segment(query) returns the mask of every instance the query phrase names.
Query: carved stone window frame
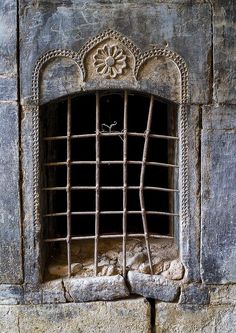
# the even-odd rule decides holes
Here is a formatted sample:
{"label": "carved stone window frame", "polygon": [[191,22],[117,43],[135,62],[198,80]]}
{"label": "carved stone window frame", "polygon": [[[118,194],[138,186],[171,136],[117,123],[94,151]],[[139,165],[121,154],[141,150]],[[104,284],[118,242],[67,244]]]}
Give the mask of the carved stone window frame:
{"label": "carved stone window frame", "polygon": [[[39,113],[40,105],[45,102],[42,98],[40,90],[43,70],[52,61],[59,58],[64,58],[69,59],[76,64],[81,80],[78,86],[77,92],[108,88],[117,89],[126,89],[146,92],[150,93],[172,102],[167,94],[158,91],[158,82],[150,87],[147,83],[143,83],[140,77],[142,69],[149,60],[156,59],[163,59],[171,62],[175,66],[177,74],[179,78],[178,95],[174,101],[178,105],[179,117],[179,186],[180,192],[179,227],[180,259],[185,266],[185,258],[190,255],[182,244],[187,237],[184,233],[186,228],[189,224],[189,200],[188,157],[188,145],[187,134],[188,130],[187,115],[189,103],[189,92],[188,71],[186,63],[181,56],[167,48],[160,48],[155,45],[143,52],[130,40],[116,31],[109,29],[90,39],[78,52],[64,49],[59,49],[51,50],[41,56],[36,63],[32,77],[32,102],[30,108],[32,116],[32,170],[33,214],[32,228],[34,229],[35,249],[34,258],[37,258],[34,269],[35,273],[34,278],[27,282],[38,288],[41,283],[40,265],[40,206],[39,201],[40,195],[39,172],[40,174],[39,155]],[[107,52],[109,56],[104,58],[105,66],[99,67],[102,60],[100,55]],[[106,299],[96,295],[84,300],[101,299]],[[127,296],[123,290],[121,297]],[[119,66],[115,67],[117,59]],[[108,277],[112,282],[113,277]],[[109,70],[114,67],[116,70]],[[95,72],[97,77],[93,77]],[[74,91],[67,94],[76,92]]]}

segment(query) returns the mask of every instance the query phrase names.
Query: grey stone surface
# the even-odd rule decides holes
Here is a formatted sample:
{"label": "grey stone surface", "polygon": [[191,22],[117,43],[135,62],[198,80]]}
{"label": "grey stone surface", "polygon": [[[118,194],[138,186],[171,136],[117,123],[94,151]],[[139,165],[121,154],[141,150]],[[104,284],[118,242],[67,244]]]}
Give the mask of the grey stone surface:
{"label": "grey stone surface", "polygon": [[214,83],[213,87],[214,91],[214,98],[217,103],[236,103],[236,80],[235,76],[236,58],[236,40],[235,36],[236,32],[235,24],[236,20],[236,5],[234,0],[216,0],[213,2],[214,12],[213,20],[214,28],[213,42],[214,48]]}
{"label": "grey stone surface", "polygon": [[131,293],[141,295],[145,297],[163,301],[168,302],[175,301],[179,294],[179,288],[178,284],[174,283],[171,281],[161,276],[157,275],[153,275],[153,276],[146,274],[139,273],[134,271],[129,271],[127,276],[130,287]]}
{"label": "grey stone surface", "polygon": [[210,303],[214,305],[224,305],[222,304],[236,305],[236,284],[233,285],[213,286],[210,288]]}
{"label": "grey stone surface", "polygon": [[151,333],[150,322],[150,305],[145,299],[139,298],[137,299],[126,300],[111,302],[97,302],[70,304],[40,305],[36,306],[31,305],[27,306],[0,306],[0,332],[3,333],[59,333],[80,333],[109,333],[107,332],[122,333],[132,332],[139,333]]}
{"label": "grey stone surface", "polygon": [[203,107],[202,118],[202,123],[203,129],[223,129],[228,130],[235,129],[236,127],[236,106],[232,105],[220,105],[216,106],[205,106]]}
{"label": "grey stone surface", "polygon": [[236,310],[235,306],[209,306],[189,305],[185,305],[162,303],[156,303],[156,329],[155,333],[198,333],[202,332],[207,333],[223,333],[234,333],[236,325]]}
{"label": "grey stone surface", "polygon": [[0,5],[0,18],[1,16],[0,25],[0,75],[7,74],[15,75],[16,79],[17,69],[16,49],[17,45],[16,21],[17,9],[17,0],[1,0]]}
{"label": "grey stone surface", "polygon": [[2,284],[1,286],[0,284],[0,305],[6,305],[15,304],[15,305],[19,304],[23,302],[23,288],[21,287],[23,286]]}
{"label": "grey stone surface", "polygon": [[192,285],[183,286],[181,290],[180,303],[185,304],[192,304],[205,305],[209,303],[209,291],[208,287],[200,285],[201,284],[190,284]]}
{"label": "grey stone surface", "polygon": [[19,155],[18,106],[13,103],[0,103],[0,283],[19,283],[22,279],[21,254],[21,239],[20,216],[19,183]]}
{"label": "grey stone surface", "polygon": [[[157,44],[161,46],[166,46],[180,54],[186,61],[189,68],[192,100],[196,102],[206,103],[209,99],[209,85],[210,69],[208,63],[208,56],[211,49],[211,14],[209,4],[152,4],[148,3],[143,11],[143,3],[120,4],[87,2],[86,5],[78,1],[69,4],[61,3],[46,3],[36,6],[21,0],[21,11],[22,15],[20,20],[21,30],[21,73],[22,99],[31,95],[31,75],[33,67],[39,56],[51,49],[58,48],[72,49],[76,51],[90,38],[107,28],[111,28],[119,31],[133,40],[140,48],[145,49],[152,44]],[[189,39],[194,40],[194,43],[189,43]]]}
{"label": "grey stone surface", "polygon": [[236,150],[236,136],[234,131],[223,131],[217,130],[213,131],[209,130],[202,133],[202,231],[202,238],[201,249],[202,255],[201,259],[202,271],[202,278],[207,283],[219,283],[236,282],[236,268],[235,264],[236,246],[236,223],[235,219],[236,213],[236,190],[235,186],[236,174],[235,162]]}
{"label": "grey stone surface", "polygon": [[77,278],[65,279],[63,280],[66,298],[70,301],[81,302],[91,301],[96,300],[111,300],[119,298],[124,298],[129,296],[129,291],[126,285],[124,278],[119,275],[114,276],[109,276],[81,278]]}
{"label": "grey stone surface", "polygon": [[17,99],[17,81],[15,76],[1,76],[0,74],[0,100],[5,101],[16,101]]}

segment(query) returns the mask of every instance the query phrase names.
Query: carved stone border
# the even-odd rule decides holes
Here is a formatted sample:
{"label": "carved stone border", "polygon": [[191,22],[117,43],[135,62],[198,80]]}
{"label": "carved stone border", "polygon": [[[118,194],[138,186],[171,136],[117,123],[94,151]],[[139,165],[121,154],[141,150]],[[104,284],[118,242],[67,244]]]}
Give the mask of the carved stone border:
{"label": "carved stone border", "polygon": [[181,85],[179,110],[180,112],[180,161],[180,212],[180,232],[189,222],[189,211],[188,166],[188,144],[187,133],[188,129],[187,118],[187,105],[189,102],[189,86],[187,65],[181,56],[167,48],[159,48],[155,45],[149,50],[143,52],[130,40],[118,32],[110,29],[107,29],[98,35],[92,38],[77,52],[71,50],[61,49],[50,50],[39,58],[34,68],[32,78],[32,93],[33,105],[32,110],[33,114],[32,118],[33,152],[33,200],[34,212],[33,210],[34,225],[36,234],[40,232],[39,209],[39,115],[40,93],[40,74],[44,66],[52,59],[60,57],[71,59],[76,63],[81,73],[82,80],[86,82],[86,69],[84,66],[84,61],[85,57],[90,50],[100,43],[110,38],[118,41],[126,47],[131,53],[135,60],[134,68],[132,68],[133,74],[137,82],[140,68],[148,59],[161,56],[174,62],[178,69],[180,74]]}

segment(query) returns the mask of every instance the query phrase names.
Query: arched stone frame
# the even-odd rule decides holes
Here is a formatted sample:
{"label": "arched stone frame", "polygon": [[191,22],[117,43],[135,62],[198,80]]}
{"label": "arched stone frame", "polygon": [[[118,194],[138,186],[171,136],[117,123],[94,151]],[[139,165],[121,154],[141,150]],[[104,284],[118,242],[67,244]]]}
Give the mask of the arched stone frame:
{"label": "arched stone frame", "polygon": [[[119,87],[131,89],[145,90],[140,83],[140,74],[141,70],[149,60],[160,57],[171,61],[176,67],[178,71],[180,80],[179,95],[177,102],[179,106],[179,133],[180,137],[179,144],[179,156],[180,172],[179,176],[180,192],[180,219],[179,226],[181,239],[182,232],[189,223],[189,202],[188,179],[188,153],[187,130],[187,108],[189,96],[188,91],[188,72],[187,67],[183,59],[177,54],[167,48],[158,48],[158,46],[154,46],[149,50],[143,52],[137,47],[130,40],[114,30],[106,30],[97,36],[90,39],[78,52],[59,49],[50,51],[41,56],[37,62],[33,72],[32,83],[32,114],[33,170],[33,220],[35,236],[38,240],[40,232],[39,195],[39,108],[42,103],[40,94],[41,76],[44,67],[54,60],[61,57],[72,60],[77,66],[81,76],[81,80],[85,90],[90,89],[90,82],[92,82],[91,89],[95,88],[98,81],[93,82],[88,76],[88,59],[91,52],[97,49],[109,41],[122,46],[131,54],[132,61],[129,65],[130,77],[122,82],[122,75],[120,75],[121,80],[116,80],[110,78],[100,79],[101,85],[105,90],[108,86],[114,88]],[[180,258],[182,259],[181,247],[180,245]],[[90,55],[89,66],[93,57]],[[159,96],[164,98],[167,96]]]}

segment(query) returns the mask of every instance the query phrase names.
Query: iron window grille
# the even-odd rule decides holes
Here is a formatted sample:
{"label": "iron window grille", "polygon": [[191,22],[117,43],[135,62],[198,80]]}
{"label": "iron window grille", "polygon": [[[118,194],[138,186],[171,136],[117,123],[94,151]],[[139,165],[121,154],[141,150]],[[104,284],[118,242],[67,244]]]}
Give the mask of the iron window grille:
{"label": "iron window grille", "polygon": [[153,95],[142,94],[129,91],[98,91],[77,96],[68,96],[66,100],[62,100],[43,106],[40,113],[41,123],[41,162],[42,206],[43,242],[48,246],[55,247],[58,242],[66,242],[67,254],[68,276],[72,276],[71,269],[72,262],[71,253],[71,243],[83,240],[94,240],[94,274],[98,275],[98,254],[99,240],[106,239],[120,239],[122,243],[123,265],[122,270],[124,276],[127,270],[126,259],[126,251],[127,239],[134,237],[142,237],[145,241],[151,274],[153,274],[152,254],[150,248],[150,239],[172,239],[178,224],[179,215],[178,202],[178,173],[179,169],[178,160],[178,121],[177,108],[166,103],[160,101]]}

